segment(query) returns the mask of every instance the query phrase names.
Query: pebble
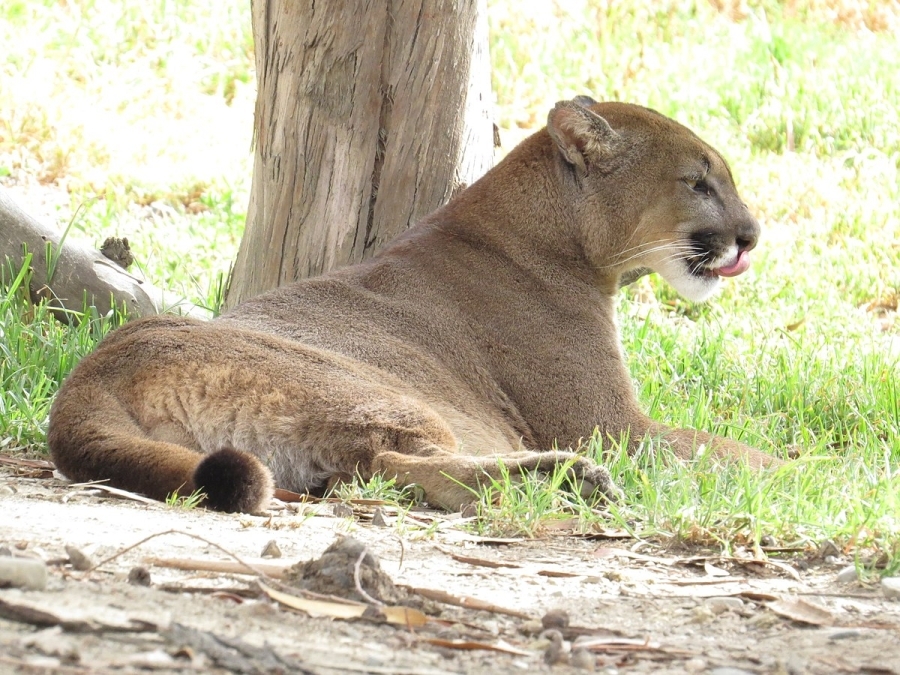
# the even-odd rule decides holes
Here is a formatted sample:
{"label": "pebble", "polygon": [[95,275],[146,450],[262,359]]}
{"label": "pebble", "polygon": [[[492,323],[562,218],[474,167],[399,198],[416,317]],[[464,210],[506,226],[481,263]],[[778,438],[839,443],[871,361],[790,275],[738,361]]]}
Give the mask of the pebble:
{"label": "pebble", "polygon": [[886,577],[881,580],[881,586],[885,597],[891,599],[900,599],[900,577]]}
{"label": "pebble", "polygon": [[261,557],[266,558],[282,558],[282,553],[275,540],[269,540],[264,547],[261,554]]}
{"label": "pebble", "polygon": [[335,503],[332,507],[332,511],[334,516],[340,518],[348,518],[353,516],[353,509],[349,505],[342,503]]}
{"label": "pebble", "polygon": [[560,632],[556,630],[547,630],[540,636],[549,641],[544,653],[544,660],[548,665],[552,665],[566,662],[565,646],[565,642]]}
{"label": "pebble", "polygon": [[127,656],[123,659],[123,663],[133,666],[140,669],[157,670],[175,665],[176,661],[171,655],[160,649],[134,654]]}
{"label": "pebble", "polygon": [[129,571],[127,579],[129,584],[143,586],[150,586],[152,582],[151,573],[146,567],[140,566],[135,566]]}
{"label": "pebble", "polygon": [[837,574],[836,579],[838,583],[849,583],[857,581],[858,577],[857,568],[853,565],[842,568]]}
{"label": "pebble", "polygon": [[568,627],[570,621],[568,613],[564,610],[559,609],[555,609],[549,611],[542,616],[541,623],[545,629],[556,629]]}
{"label": "pebble", "polygon": [[683,665],[686,672],[693,673],[703,672],[706,671],[708,666],[706,660],[702,658],[697,657],[686,660]]}
{"label": "pebble", "polygon": [[754,675],[751,672],[743,669],[731,667],[718,667],[712,669],[708,671],[710,675]]}
{"label": "pebble", "polygon": [[736,597],[723,596],[721,597],[711,597],[706,600],[705,605],[713,614],[718,615],[728,611],[740,612],[744,607],[744,603],[741,599]]}
{"label": "pebble", "polygon": [[89,557],[76,547],[71,545],[66,545],[65,550],[69,558],[69,561],[73,569],[79,571],[86,571],[92,568],[93,564]]}
{"label": "pebble", "polygon": [[79,651],[72,637],[65,635],[59,626],[44,629],[30,635],[24,641],[25,647],[34,649],[45,656],[60,658],[64,663],[77,664],[81,658]]}
{"label": "pebble", "polygon": [[0,557],[0,587],[10,586],[32,590],[45,590],[47,581],[47,567],[43,561],[31,558],[13,557]]}
{"label": "pebble", "polygon": [[577,669],[586,670],[590,672],[594,672],[596,665],[596,657],[589,650],[582,648],[572,649],[569,661],[570,665]]}
{"label": "pebble", "polygon": [[707,604],[694,607],[691,611],[691,616],[690,623],[704,623],[711,620],[715,617],[715,614]]}
{"label": "pebble", "polygon": [[388,525],[383,509],[380,507],[376,507],[373,513],[372,521],[372,525],[378,527],[387,527]]}

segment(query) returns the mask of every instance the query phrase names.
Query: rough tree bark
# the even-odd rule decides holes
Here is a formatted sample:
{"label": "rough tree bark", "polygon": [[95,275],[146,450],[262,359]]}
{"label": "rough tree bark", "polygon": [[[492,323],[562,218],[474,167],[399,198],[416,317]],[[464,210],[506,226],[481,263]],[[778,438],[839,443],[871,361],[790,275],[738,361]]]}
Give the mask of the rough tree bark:
{"label": "rough tree bark", "polygon": [[131,274],[98,251],[66,240],[61,246],[61,233],[36,221],[18,207],[4,191],[0,189],[0,264],[7,268],[5,273],[16,274],[25,261],[25,250],[32,255],[31,263],[32,273],[29,291],[34,301],[47,300],[51,306],[79,312],[84,308],[85,300],[96,308],[101,315],[106,315],[114,306],[125,307],[130,316],[143,316],[157,313],[165,308],[163,292]]}
{"label": "rough tree bark", "polygon": [[229,306],[272,287],[366,258],[421,217],[443,204],[461,187],[481,176],[492,164],[493,130],[490,112],[490,73],[485,0],[334,0],[328,3],[285,0],[254,0],[253,25],[258,83],[255,128],[255,161],[247,224],[225,302]]}

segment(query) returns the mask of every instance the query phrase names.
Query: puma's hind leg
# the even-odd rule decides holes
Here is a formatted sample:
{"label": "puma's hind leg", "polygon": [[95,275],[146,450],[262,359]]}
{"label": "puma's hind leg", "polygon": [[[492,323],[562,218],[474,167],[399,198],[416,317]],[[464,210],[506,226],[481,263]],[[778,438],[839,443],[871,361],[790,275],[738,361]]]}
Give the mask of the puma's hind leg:
{"label": "puma's hind leg", "polygon": [[489,478],[499,479],[506,473],[517,479],[525,473],[549,473],[559,466],[568,465],[568,476],[578,483],[581,494],[586,497],[596,494],[610,501],[617,501],[622,493],[615,485],[608,470],[585,457],[572,452],[554,451],[541,452],[523,451],[503,454],[474,456],[458,454],[433,446],[422,445],[415,453],[384,452],[377,455],[372,466],[373,472],[396,478],[401,485],[417,484],[422,488],[429,503],[453,511],[476,500],[478,490],[482,488]]}

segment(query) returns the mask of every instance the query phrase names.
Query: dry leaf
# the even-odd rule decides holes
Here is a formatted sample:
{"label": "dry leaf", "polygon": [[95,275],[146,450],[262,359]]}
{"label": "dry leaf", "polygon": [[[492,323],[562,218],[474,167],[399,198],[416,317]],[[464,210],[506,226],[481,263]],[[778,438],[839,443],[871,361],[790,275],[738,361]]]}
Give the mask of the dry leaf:
{"label": "dry leaf", "polygon": [[37,460],[25,459],[4,455],[0,455],[0,464],[11,466],[15,468],[16,475],[21,477],[47,479],[45,478],[52,478],[55,465],[51,462],[44,460]]}
{"label": "dry leaf", "polygon": [[428,617],[420,611],[413,608],[402,606],[385,606],[378,608],[385,617],[387,623],[411,627],[420,627],[425,625],[428,621]]}
{"label": "dry leaf", "polygon": [[453,553],[449,553],[450,557],[457,561],[476,566],[481,566],[491,568],[521,568],[521,565],[514,563],[497,562],[495,561],[457,554]]}
{"label": "dry leaf", "polygon": [[603,651],[611,648],[622,647],[636,647],[653,650],[654,649],[660,649],[661,645],[657,642],[652,642],[648,639],[644,639],[626,638],[614,636],[597,636],[599,637],[579,638],[577,641],[577,647],[593,651]]}
{"label": "dry leaf", "polygon": [[273,497],[283,502],[294,503],[307,501],[308,495],[298,493],[284,489],[276,488]]}
{"label": "dry leaf", "polygon": [[342,603],[331,601],[309,599],[276,590],[257,580],[260,589],[272,599],[286,606],[303,611],[313,617],[326,617],[342,619],[360,618],[365,612],[369,605],[353,602]]}
{"label": "dry leaf", "polygon": [[801,582],[800,576],[796,569],[789,565],[778,561],[767,559],[754,559],[732,558],[723,558],[721,559],[743,565],[760,565],[773,567],[785,573],[797,582]]}
{"label": "dry leaf", "polygon": [[580,523],[580,519],[576,517],[568,517],[570,518],[556,519],[551,519],[541,522],[541,529],[549,531],[572,531],[578,529]]}
{"label": "dry leaf", "polygon": [[644,562],[651,562],[666,565],[673,565],[680,562],[687,562],[683,559],[655,557],[634,552],[624,549],[599,547],[593,551],[593,557],[600,558],[614,558],[618,557],[631,559]]}
{"label": "dry leaf", "polygon": [[724,569],[715,566],[710,563],[707,560],[704,564],[704,570],[707,575],[711,577],[726,577],[730,576],[730,572]]}
{"label": "dry leaf", "polygon": [[[306,598],[274,589],[257,580],[260,589],[272,599],[288,607],[302,611],[313,617],[326,617],[346,620],[362,617],[371,606],[366,604],[349,601],[343,602]],[[387,623],[398,625],[419,627],[425,625],[429,619],[421,612],[412,608],[396,606],[383,606],[375,609],[383,615]]]}
{"label": "dry leaf", "polygon": [[555,568],[544,568],[536,571],[536,575],[541,576],[555,578],[569,578],[581,576],[589,576],[589,573],[585,572],[576,572]]}
{"label": "dry leaf", "polygon": [[825,608],[800,598],[782,598],[766,604],[768,608],[775,613],[790,619],[794,621],[819,626],[830,626],[835,624],[835,616]]}
{"label": "dry leaf", "polygon": [[450,649],[467,650],[487,650],[522,656],[531,656],[530,652],[524,651],[511,646],[502,641],[495,643],[484,643],[476,641],[462,640],[450,640],[438,638],[425,638],[423,641],[433,645]]}
{"label": "dry leaf", "polygon": [[441,590],[423,588],[419,588],[404,586],[403,588],[420,595],[425,598],[448,604],[465,608],[487,611],[516,617],[531,620],[532,616],[526,613],[498,606],[491,603],[466,596],[455,595]]}
{"label": "dry leaf", "polygon": [[748,581],[745,577],[697,577],[685,579],[678,579],[661,581],[660,583],[677,586],[698,586],[719,584],[726,583],[743,583]]}

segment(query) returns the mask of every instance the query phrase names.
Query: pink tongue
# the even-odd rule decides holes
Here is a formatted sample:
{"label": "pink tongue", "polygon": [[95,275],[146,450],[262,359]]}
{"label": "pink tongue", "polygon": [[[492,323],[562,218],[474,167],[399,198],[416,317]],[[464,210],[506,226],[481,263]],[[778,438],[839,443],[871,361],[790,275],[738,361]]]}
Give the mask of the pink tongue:
{"label": "pink tongue", "polygon": [[750,266],[750,261],[748,251],[741,251],[735,263],[731,265],[712,270],[712,272],[719,276],[726,277],[733,277],[744,273]]}

